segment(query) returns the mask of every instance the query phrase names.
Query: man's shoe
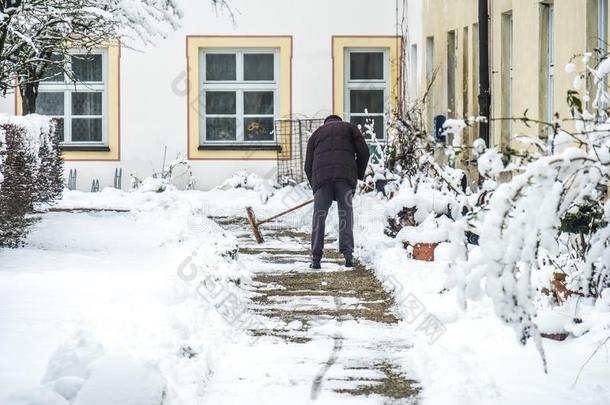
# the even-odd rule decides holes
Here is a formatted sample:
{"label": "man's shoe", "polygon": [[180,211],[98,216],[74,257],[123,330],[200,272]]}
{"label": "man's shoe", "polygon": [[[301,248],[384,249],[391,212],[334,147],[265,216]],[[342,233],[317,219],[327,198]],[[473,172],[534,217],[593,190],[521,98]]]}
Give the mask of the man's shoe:
{"label": "man's shoe", "polygon": [[345,260],[345,267],[350,268],[354,267],[353,260],[353,258],[351,257],[346,257]]}
{"label": "man's shoe", "polygon": [[313,260],[310,265],[309,267],[313,269],[321,269],[321,264],[319,260]]}

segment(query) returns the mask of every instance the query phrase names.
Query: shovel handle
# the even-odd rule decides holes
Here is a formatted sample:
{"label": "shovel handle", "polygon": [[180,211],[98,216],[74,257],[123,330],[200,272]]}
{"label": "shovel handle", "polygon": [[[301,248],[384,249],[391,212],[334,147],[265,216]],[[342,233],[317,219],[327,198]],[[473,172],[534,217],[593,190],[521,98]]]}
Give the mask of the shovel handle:
{"label": "shovel handle", "polygon": [[315,200],[311,199],[296,206],[284,211],[277,214],[271,217],[258,221],[257,222],[257,226],[271,221],[279,217],[284,215],[301,208],[312,203]]}

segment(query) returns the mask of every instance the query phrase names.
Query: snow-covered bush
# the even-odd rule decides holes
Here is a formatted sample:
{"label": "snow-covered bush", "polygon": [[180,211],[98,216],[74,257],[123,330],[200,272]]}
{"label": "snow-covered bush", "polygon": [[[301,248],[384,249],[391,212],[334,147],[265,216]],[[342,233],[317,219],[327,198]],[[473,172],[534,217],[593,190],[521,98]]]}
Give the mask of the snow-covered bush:
{"label": "snow-covered bush", "polygon": [[18,246],[33,220],[30,216],[36,204],[47,204],[52,202],[61,195],[63,188],[63,164],[54,125],[50,119],[40,116],[32,115],[23,117],[0,117],[0,246]]}
{"label": "snow-covered bush", "polygon": [[231,177],[227,179],[220,185],[215,188],[221,190],[225,190],[241,188],[255,191],[260,193],[262,203],[267,202],[270,197],[274,195],[274,189],[273,184],[270,180],[263,178],[257,174],[244,171],[238,171]]}
{"label": "snow-covered bush", "polygon": [[[605,58],[596,69],[585,66],[598,86],[598,94],[589,105],[593,113],[587,111],[588,93],[582,102],[575,91],[569,91],[568,102],[573,115],[564,121],[557,119],[548,126],[554,129],[547,145],[540,145],[534,154],[528,154],[522,165],[515,165],[519,173],[506,183],[497,186],[478,217],[479,246],[469,249],[463,248],[467,243],[459,233],[454,234],[453,243],[462,247],[460,257],[455,257],[451,269],[454,273],[449,286],[460,286],[462,303],[486,295],[492,299],[497,315],[516,330],[519,339],[524,345],[529,338],[534,340],[546,365],[538,320],[546,318],[540,314],[542,299],[554,273],[561,273],[570,296],[565,298],[569,301],[584,297],[591,301],[604,299],[610,286],[610,204],[608,198],[608,188],[610,177],[610,126],[606,123],[607,115],[603,100],[608,100],[605,87],[600,84],[607,73],[603,65],[610,65]],[[503,166],[499,153],[492,149],[482,150],[479,159],[479,170],[489,178],[494,178]],[[581,326],[565,327],[567,332],[578,329],[580,334],[585,333],[592,323],[582,319],[587,311],[580,310],[574,314]],[[584,58],[583,62],[586,66],[590,59]],[[574,129],[569,128],[574,121]],[[601,327],[610,328],[610,324]]]}
{"label": "snow-covered bush", "polygon": [[142,179],[131,173],[131,190],[143,192],[161,192],[175,190],[192,190],[195,186],[196,180],[193,175],[191,166],[187,159],[179,153],[174,160],[165,166],[161,172],[155,172],[149,177]]}

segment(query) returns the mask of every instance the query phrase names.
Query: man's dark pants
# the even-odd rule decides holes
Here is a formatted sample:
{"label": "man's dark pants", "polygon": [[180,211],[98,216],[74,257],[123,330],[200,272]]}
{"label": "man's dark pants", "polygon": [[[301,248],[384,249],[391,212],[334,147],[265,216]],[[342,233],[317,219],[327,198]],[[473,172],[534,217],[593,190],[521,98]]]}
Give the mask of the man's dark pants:
{"label": "man's dark pants", "polygon": [[318,261],[322,258],[324,246],[325,223],[329,209],[332,204],[333,200],[337,201],[339,218],[339,251],[351,259],[354,247],[353,234],[353,210],[352,201],[354,190],[350,184],[346,181],[337,181],[326,183],[316,190],[314,194],[314,205],[312,227],[312,255],[314,261]]}

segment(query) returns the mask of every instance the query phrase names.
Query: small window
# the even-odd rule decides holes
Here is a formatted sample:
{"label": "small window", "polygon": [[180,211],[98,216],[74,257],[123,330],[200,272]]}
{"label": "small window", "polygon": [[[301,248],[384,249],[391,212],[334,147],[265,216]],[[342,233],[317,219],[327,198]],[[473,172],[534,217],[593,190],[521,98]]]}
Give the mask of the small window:
{"label": "small window", "polygon": [[[107,114],[106,97],[106,79],[105,64],[106,52],[101,50],[87,54],[75,51],[71,58],[67,71],[72,73],[67,74],[58,66],[52,66],[47,73],[45,78],[40,84],[37,102],[37,112],[51,117],[56,121],[58,134],[64,144],[85,145],[107,145],[105,118]],[[55,56],[54,60],[60,60],[59,56]]]}
{"label": "small window", "polygon": [[72,68],[76,82],[103,82],[103,68],[102,55],[98,54],[85,56],[81,55],[72,56]]}
{"label": "small window", "polygon": [[277,94],[278,84],[276,80],[278,59],[276,50],[202,50],[205,73],[205,79],[201,84],[204,109],[201,141],[202,145],[225,144],[247,145],[256,144],[268,144],[275,143],[274,124],[277,108]]}
{"label": "small window", "polygon": [[236,54],[206,54],[206,81],[236,81]]}
{"label": "small window", "polygon": [[365,138],[371,140],[374,132],[376,138],[380,140],[385,139],[385,118],[387,114],[388,74],[387,50],[383,49],[368,50],[354,49],[346,49],[346,60],[350,62],[346,66],[347,72],[345,103],[347,108],[346,115],[349,121],[360,128]]}
{"label": "small window", "polygon": [[274,81],[274,55],[266,53],[267,54],[244,54],[244,81]]}
{"label": "small window", "polygon": [[384,52],[350,52],[350,80],[384,80]]}

